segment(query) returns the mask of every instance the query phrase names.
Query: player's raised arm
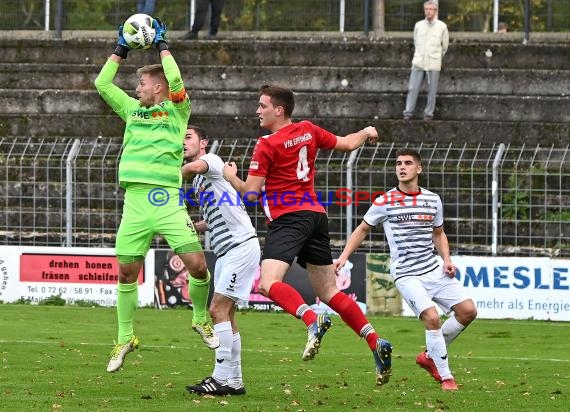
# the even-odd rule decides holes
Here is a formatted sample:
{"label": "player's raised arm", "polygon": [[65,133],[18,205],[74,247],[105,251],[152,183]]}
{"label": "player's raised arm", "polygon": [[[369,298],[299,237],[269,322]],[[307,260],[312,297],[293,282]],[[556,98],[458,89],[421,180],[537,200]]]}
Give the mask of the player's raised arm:
{"label": "player's raised arm", "polygon": [[135,100],[128,96],[123,90],[113,83],[113,81],[117,73],[122,60],[127,58],[127,54],[130,49],[123,35],[123,24],[118,28],[118,34],[117,45],[113,53],[106,62],[95,80],[94,84],[98,92],[105,102],[124,120],[126,119],[126,111],[124,108],[136,103],[130,102]]}
{"label": "player's raised arm", "polygon": [[166,40],[166,35],[167,31],[166,24],[155,18],[153,21],[153,27],[156,33],[153,44],[155,45],[160,54],[165,76],[169,86],[170,96],[169,96],[173,103],[180,104],[189,101],[180,70],[168,48],[168,44]]}
{"label": "player's raised arm", "polygon": [[248,176],[245,181],[241,180],[237,175],[237,165],[233,162],[226,162],[223,171],[224,179],[228,181],[236,191],[246,197],[248,201],[253,202],[261,195],[261,190],[265,180],[265,177],[249,175]]}
{"label": "player's raised arm", "polygon": [[338,136],[336,145],[334,146],[334,150],[340,151],[347,152],[353,151],[367,142],[374,143],[378,140],[379,136],[376,128],[372,126],[368,126],[360,131],[343,136]]}

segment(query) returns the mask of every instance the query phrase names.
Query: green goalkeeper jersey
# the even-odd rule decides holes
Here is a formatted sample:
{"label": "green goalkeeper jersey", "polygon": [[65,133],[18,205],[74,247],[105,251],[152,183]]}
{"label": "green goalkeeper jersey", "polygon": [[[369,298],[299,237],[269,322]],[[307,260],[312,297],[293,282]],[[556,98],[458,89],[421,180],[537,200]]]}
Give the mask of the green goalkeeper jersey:
{"label": "green goalkeeper jersey", "polygon": [[121,89],[112,83],[120,64],[109,59],[106,63],[95,81],[96,88],[104,100],[126,123],[123,140],[123,148],[119,166],[119,182],[122,187],[126,187],[127,183],[133,182],[180,188],[182,183],[181,168],[183,160],[183,146],[184,138],[190,113],[190,102],[186,94],[179,69],[171,55],[162,59],[162,63],[168,83],[172,100],[167,100],[147,108],[141,106],[139,100],[129,96]]}

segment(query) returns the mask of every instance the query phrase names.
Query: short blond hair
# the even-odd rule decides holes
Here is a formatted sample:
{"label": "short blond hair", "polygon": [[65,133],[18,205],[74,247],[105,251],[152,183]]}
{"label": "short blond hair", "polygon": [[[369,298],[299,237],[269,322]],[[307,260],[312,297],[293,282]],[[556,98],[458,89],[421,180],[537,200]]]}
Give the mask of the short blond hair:
{"label": "short blond hair", "polygon": [[157,78],[161,81],[168,83],[165,75],[163,66],[160,64],[154,64],[152,65],[146,65],[138,69],[136,73],[138,78],[145,74],[147,74],[153,78]]}

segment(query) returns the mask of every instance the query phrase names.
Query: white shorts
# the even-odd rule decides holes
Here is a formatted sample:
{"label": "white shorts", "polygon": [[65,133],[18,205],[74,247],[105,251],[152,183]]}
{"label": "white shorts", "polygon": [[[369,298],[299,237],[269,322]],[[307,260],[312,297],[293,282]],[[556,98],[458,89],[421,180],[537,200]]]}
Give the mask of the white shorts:
{"label": "white shorts", "polygon": [[252,288],[260,263],[260,246],[257,236],[246,241],[230,250],[216,261],[214,277],[214,292],[230,298],[240,305],[247,305]]}
{"label": "white shorts", "polygon": [[444,273],[443,268],[441,264],[432,271],[419,276],[407,276],[396,280],[395,283],[398,290],[403,298],[418,318],[423,311],[434,306],[434,302],[447,314],[451,313],[451,308],[455,305],[469,299],[460,283],[456,278],[452,278]]}

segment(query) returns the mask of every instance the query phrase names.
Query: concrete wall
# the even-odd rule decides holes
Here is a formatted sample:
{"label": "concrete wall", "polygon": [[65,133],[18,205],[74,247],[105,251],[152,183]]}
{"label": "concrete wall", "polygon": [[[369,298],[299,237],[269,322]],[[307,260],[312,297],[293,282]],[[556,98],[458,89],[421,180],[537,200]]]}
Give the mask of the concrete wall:
{"label": "concrete wall", "polygon": [[[454,34],[441,77],[436,115],[434,122],[423,123],[420,110],[416,119],[405,123],[402,118],[413,45],[409,35],[368,38],[354,34],[308,34],[292,36],[256,33],[221,36],[220,40],[190,42],[170,41],[171,49],[181,68],[193,105],[192,122],[207,128],[212,138],[254,139],[261,134],[255,114],[259,86],[268,83],[284,84],[296,91],[297,105],[294,118],[307,118],[339,134],[345,134],[371,124],[378,128],[384,142],[481,144],[510,143],[515,145],[567,147],[570,142],[570,38],[563,35],[523,45],[515,33],[471,37]],[[52,40],[53,33],[36,32],[0,33],[0,138],[49,140],[61,137],[87,138],[108,137],[121,141],[124,124],[102,101],[93,86],[93,81],[114,47],[116,37],[111,33],[64,32],[64,40]],[[64,220],[64,205],[60,196],[48,204],[38,203],[32,194],[24,192],[60,194],[63,189],[59,183],[42,186],[42,168],[34,169],[35,176],[26,176],[16,167],[6,169],[6,192],[23,194],[8,199],[0,219],[7,222],[20,221],[22,227],[48,226]],[[75,223],[81,227],[116,228],[116,203],[98,204],[97,212],[81,199],[75,206],[80,210]],[[136,69],[142,65],[159,62],[156,50],[131,52],[115,82],[134,95]],[[480,208],[481,219],[447,218],[446,229],[449,233],[477,233],[484,237],[489,231],[486,208]],[[79,174],[76,178],[78,199],[101,198],[100,190],[116,190],[116,184],[103,188],[88,184],[88,176]],[[16,244],[41,235],[55,245],[61,237],[54,231],[39,232],[3,233],[4,242]],[[102,231],[97,236],[112,243],[114,233]],[[451,204],[464,193],[443,193]],[[504,226],[503,237],[523,229]],[[341,232],[338,219],[331,221],[331,232]],[[417,109],[422,109],[426,97],[421,95]],[[555,226],[552,238],[554,242],[560,235]],[[341,179],[341,175],[331,174],[331,180]],[[341,213],[331,206],[330,215]],[[115,176],[113,171],[107,178],[114,182]],[[19,181],[29,182],[22,190]],[[444,187],[455,188],[453,182]],[[183,33],[174,33],[173,40]]]}
{"label": "concrete wall", "polygon": [[[420,94],[415,121],[403,122],[402,117],[413,45],[409,36],[369,38],[358,35],[312,34],[294,38],[285,36],[228,37],[215,41],[186,42],[171,40],[171,48],[180,66],[193,103],[193,121],[207,128],[214,137],[256,138],[260,133],[255,116],[258,86],[268,83],[282,83],[296,91],[297,106],[294,114],[296,118],[308,118],[342,135],[369,124],[378,126],[386,141],[435,142],[493,142],[566,145],[570,140],[570,42],[564,38],[523,45],[517,37],[485,36],[481,39],[453,36],[441,76],[435,120],[427,125],[420,118],[425,96]],[[92,83],[115,43],[113,33],[78,34],[64,33],[64,40],[54,40],[42,32],[0,36],[3,57],[0,66],[0,136],[47,137],[67,136],[92,137],[101,136],[122,137],[123,124],[100,99]],[[117,84],[132,92],[136,84],[135,71],[140,65],[159,62],[156,50],[131,52],[117,78]]]}

